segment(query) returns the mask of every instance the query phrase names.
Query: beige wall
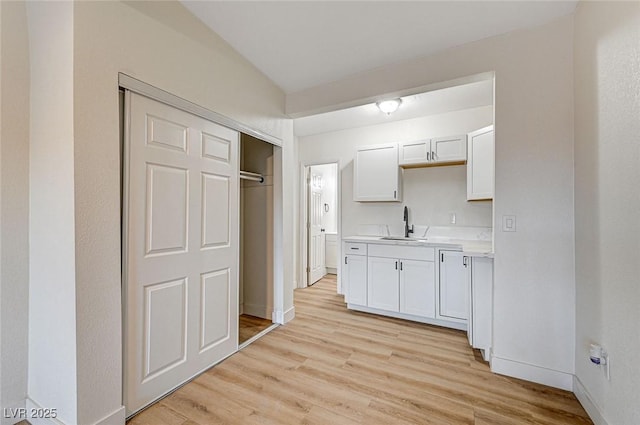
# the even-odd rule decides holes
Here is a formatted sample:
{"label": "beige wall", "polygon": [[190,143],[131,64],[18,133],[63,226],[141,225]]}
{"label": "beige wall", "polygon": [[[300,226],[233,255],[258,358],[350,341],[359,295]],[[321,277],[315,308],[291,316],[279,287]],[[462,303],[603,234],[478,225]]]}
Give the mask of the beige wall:
{"label": "beige wall", "polygon": [[[127,4],[116,2],[79,2],[75,4],[74,69],[75,177],[75,200],[78,348],[78,422],[92,423],[117,411],[121,404],[121,370],[120,239],[120,162],[119,155],[117,73],[122,72],[257,129],[284,139],[285,147],[285,166],[289,163],[290,127],[283,115],[284,94],[217,36],[209,31],[176,2],[146,2]],[[287,287],[291,288],[292,272],[285,267],[284,277]],[[290,202],[291,194],[285,190],[283,203]],[[291,222],[285,220],[285,232]],[[292,228],[287,237],[292,238]]]}
{"label": "beige wall", "polygon": [[438,54],[385,67],[353,76],[347,79],[288,95],[286,111],[299,115],[342,105],[353,105],[377,95],[402,93],[415,88],[495,70],[496,194],[494,204],[496,229],[500,228],[502,215],[512,214],[517,216],[517,233],[495,232],[494,340],[492,368],[500,372],[565,388],[571,388],[574,368],[575,299],[573,177],[573,17],[569,16],[540,27],[518,31],[453,48]]}
{"label": "beige wall", "polygon": [[243,313],[271,320],[273,309],[273,241],[273,224],[274,220],[273,209],[273,145],[243,134],[241,138],[241,170],[262,174],[266,180],[262,183],[246,180],[241,180],[241,238],[240,243],[241,255],[241,294],[240,301]]}
{"label": "beige wall", "polygon": [[[0,359],[0,409],[24,407],[27,390],[28,329],[29,239],[29,52],[25,4],[17,2],[0,2],[0,151]],[[2,424],[11,422],[2,416]]]}
{"label": "beige wall", "polygon": [[[576,287],[577,304],[576,319],[576,376],[595,405],[595,424],[632,425],[640,424],[640,334],[637,327],[640,322],[640,224],[639,220],[640,200],[640,2],[580,2],[575,17],[575,131]],[[589,359],[589,343],[600,343],[610,354],[611,380],[607,382],[602,368],[591,365]]]}

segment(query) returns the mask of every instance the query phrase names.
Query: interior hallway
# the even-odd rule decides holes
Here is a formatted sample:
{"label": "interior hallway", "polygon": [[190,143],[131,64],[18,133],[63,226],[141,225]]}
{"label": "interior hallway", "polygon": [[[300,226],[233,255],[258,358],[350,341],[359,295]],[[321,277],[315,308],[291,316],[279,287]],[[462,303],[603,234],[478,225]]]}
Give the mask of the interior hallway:
{"label": "interior hallway", "polygon": [[283,424],[440,424],[506,425],[537,424],[555,425],[592,423],[572,393],[491,373],[487,364],[469,346],[464,332],[346,310],[342,296],[336,295],[335,275],[328,275],[312,287],[295,290],[296,319],[274,330],[129,421],[129,425]]}

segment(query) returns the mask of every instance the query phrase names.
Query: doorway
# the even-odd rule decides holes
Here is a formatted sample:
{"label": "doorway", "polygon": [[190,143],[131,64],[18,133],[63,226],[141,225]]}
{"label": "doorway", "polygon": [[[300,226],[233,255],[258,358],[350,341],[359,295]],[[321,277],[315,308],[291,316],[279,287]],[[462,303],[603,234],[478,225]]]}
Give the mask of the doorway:
{"label": "doorway", "polygon": [[340,219],[339,206],[339,183],[338,162],[331,162],[327,163],[306,165],[304,169],[304,188],[305,192],[303,214],[305,226],[303,249],[303,254],[302,258],[306,260],[306,265],[303,280],[306,286],[311,286],[328,274],[337,275],[338,271],[339,245],[339,223]]}

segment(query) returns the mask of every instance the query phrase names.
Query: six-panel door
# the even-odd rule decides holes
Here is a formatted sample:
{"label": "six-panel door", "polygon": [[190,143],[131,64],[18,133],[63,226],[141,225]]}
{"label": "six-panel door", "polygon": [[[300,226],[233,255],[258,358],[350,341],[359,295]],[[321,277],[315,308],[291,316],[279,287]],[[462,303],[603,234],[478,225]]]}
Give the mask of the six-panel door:
{"label": "six-panel door", "polygon": [[238,222],[239,208],[238,185],[238,133],[203,119],[139,95],[127,93],[126,109],[129,124],[126,135],[124,228],[125,252],[125,350],[124,367],[126,412],[129,416],[238,349]]}

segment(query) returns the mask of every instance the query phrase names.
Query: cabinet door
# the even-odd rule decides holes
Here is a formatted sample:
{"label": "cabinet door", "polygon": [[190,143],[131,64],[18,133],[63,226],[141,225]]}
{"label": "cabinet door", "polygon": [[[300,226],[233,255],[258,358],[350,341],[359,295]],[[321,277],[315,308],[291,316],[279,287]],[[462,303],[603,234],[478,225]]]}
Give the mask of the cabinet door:
{"label": "cabinet door", "polygon": [[344,273],[345,281],[346,285],[347,303],[367,306],[367,256],[351,255],[345,256]]}
{"label": "cabinet door", "polygon": [[395,259],[375,257],[368,257],[368,289],[367,298],[369,307],[385,310],[399,312],[399,261]]}
{"label": "cabinet door", "polygon": [[471,269],[469,259],[460,252],[440,250],[439,296],[439,315],[444,318],[464,320],[468,319],[469,301],[469,288],[471,275],[470,272]]}
{"label": "cabinet door", "polygon": [[493,280],[493,258],[475,257],[472,261],[471,296],[471,320],[469,321],[473,326],[473,332],[470,337],[470,341],[473,347],[485,350],[485,354],[490,349],[492,340],[492,302]]}
{"label": "cabinet door", "polygon": [[463,162],[467,160],[467,135],[460,135],[458,136],[444,137],[432,139],[431,142],[431,163]]}
{"label": "cabinet door", "polygon": [[430,318],[435,318],[435,308],[436,304],[435,295],[435,266],[433,262],[400,259],[400,312]]}
{"label": "cabinet door", "polygon": [[467,200],[493,199],[494,185],[494,135],[493,126],[490,126],[469,134],[468,141],[467,183]]}
{"label": "cabinet door", "polygon": [[383,145],[363,148],[357,150],[354,162],[354,201],[401,201],[401,194],[399,184],[398,148],[396,144]]}
{"label": "cabinet door", "polygon": [[422,140],[410,142],[404,142],[399,144],[399,166],[414,165],[422,165],[428,163],[430,156],[430,139]]}

